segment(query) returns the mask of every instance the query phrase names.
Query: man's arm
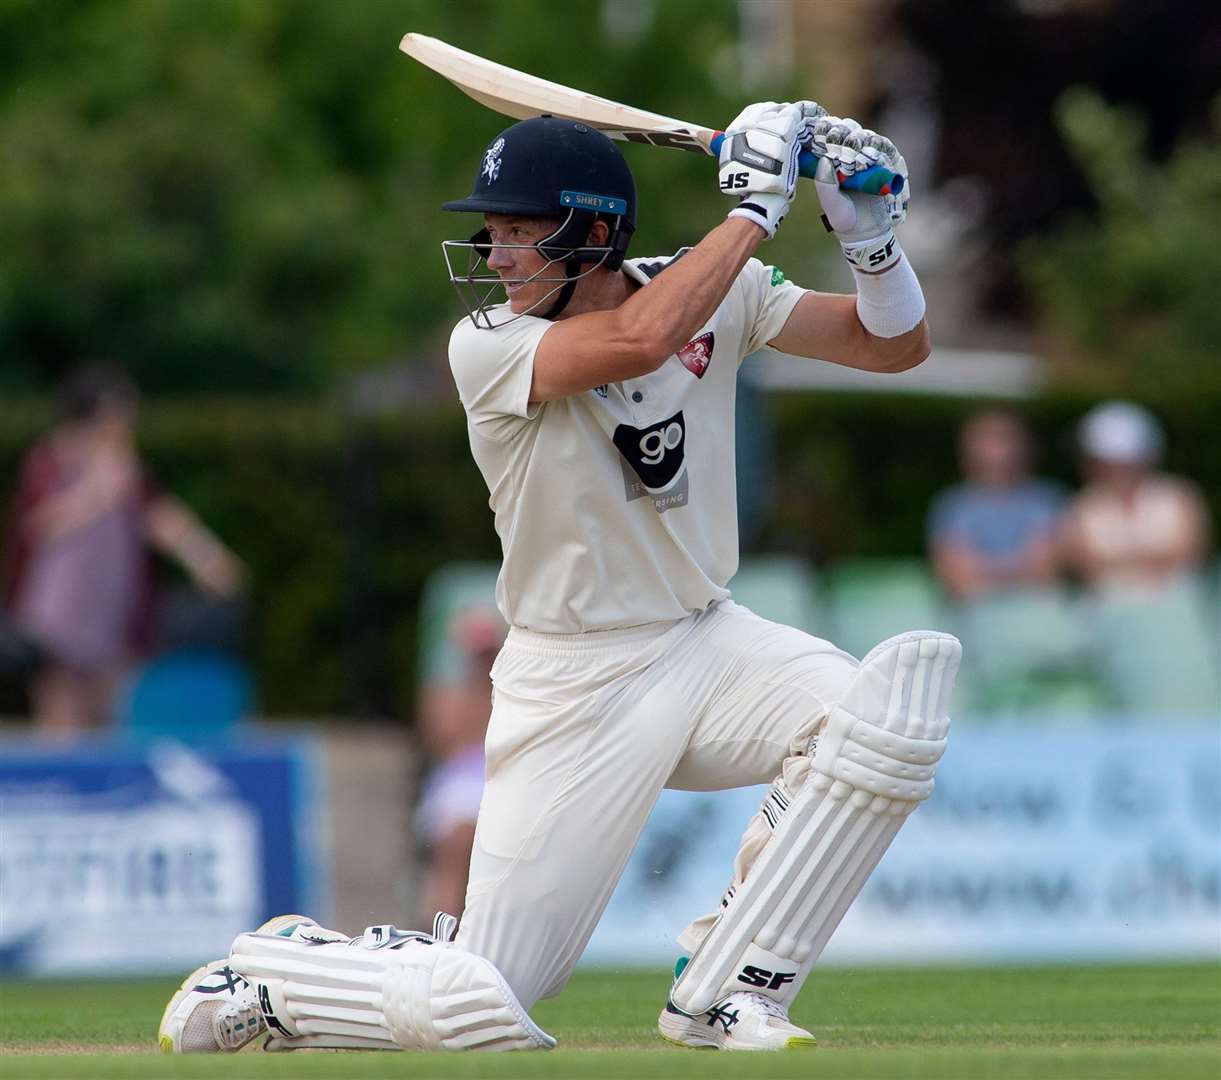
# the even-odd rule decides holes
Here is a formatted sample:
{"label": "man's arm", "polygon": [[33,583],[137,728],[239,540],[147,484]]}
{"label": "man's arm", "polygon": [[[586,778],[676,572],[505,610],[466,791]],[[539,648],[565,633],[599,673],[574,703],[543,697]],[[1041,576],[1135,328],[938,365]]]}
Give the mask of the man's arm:
{"label": "man's arm", "polygon": [[221,597],[233,596],[240,591],[245,579],[245,567],[237,557],[219,540],[185,504],[173,496],[159,495],[147,507],[144,514],[145,533],[150,542],[158,551],[182,565],[197,585]]}
{"label": "man's arm", "polygon": [[932,555],[933,566],[940,582],[954,600],[965,601],[994,589],[1020,585],[1038,586],[1054,583],[1058,569],[1058,554],[1053,534],[1041,533],[1031,537],[1020,552],[1008,560],[986,560],[968,545],[954,538],[945,538],[934,543]]}
{"label": "man's arm", "polygon": [[722,302],[739,273],[765,236],[760,226],[741,219],[730,219],[713,229],[703,240],[649,284],[633,293],[622,305],[610,310],[588,312],[557,321],[542,338],[535,352],[530,402],[558,399],[604,384],[642,376],[656,369],[695,334]]}
{"label": "man's arm", "polygon": [[[852,121],[826,116],[815,103],[803,103],[812,120],[813,144],[820,157],[815,183],[826,224],[840,242],[857,284],[856,297],[809,293],[799,301],[779,335],[768,344],[783,352],[825,360],[866,371],[899,372],[916,366],[928,357],[930,347],[923,294],[912,268],[893,230],[905,220],[909,195],[906,163],[892,142]],[[842,190],[837,177],[881,163],[904,179],[899,192],[884,195]]]}
{"label": "man's arm", "polygon": [[894,337],[879,337],[866,330],[858,315],[856,297],[810,292],[798,301],[780,333],[768,343],[773,349],[794,355],[819,359],[866,371],[893,373],[916,367],[929,355],[930,343],[927,323],[923,317],[911,330]]}
{"label": "man's arm", "polygon": [[558,320],[541,338],[534,355],[530,403],[551,400],[652,372],[687,342],[712,315],[761,241],[774,235],[795,194],[798,155],[807,132],[804,114],[797,106],[765,103],[748,107],[727,129],[720,157],[720,188],[741,197],[728,220],[710,231],[700,243],[645,288],[640,288],[614,309],[587,312]]}

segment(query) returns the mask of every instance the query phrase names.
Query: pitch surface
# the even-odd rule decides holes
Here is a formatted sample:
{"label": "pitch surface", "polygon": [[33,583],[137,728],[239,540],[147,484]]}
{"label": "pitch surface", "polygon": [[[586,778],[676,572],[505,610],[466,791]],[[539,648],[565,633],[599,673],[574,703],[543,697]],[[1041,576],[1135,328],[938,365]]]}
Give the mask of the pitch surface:
{"label": "pitch surface", "polygon": [[[224,1059],[225,1080],[259,1077],[341,1077],[345,1080],[388,1077],[620,1078],[817,1077],[821,1080],[960,1078],[1075,1080],[1170,1077],[1180,1080],[1221,1076],[1221,965],[874,971],[828,970],[813,976],[793,1017],[816,1032],[822,1045],[816,1050],[775,1055],[728,1055],[667,1048],[655,1038],[653,1023],[667,986],[664,974],[632,972],[581,972],[560,998],[539,1004],[534,1015],[561,1043],[561,1049],[546,1055],[259,1054],[249,1052]],[[0,984],[0,1069],[7,1078],[74,1078],[216,1077],[215,1057],[166,1058],[155,1053],[155,1028],[164,1002],[176,984],[170,980]]]}

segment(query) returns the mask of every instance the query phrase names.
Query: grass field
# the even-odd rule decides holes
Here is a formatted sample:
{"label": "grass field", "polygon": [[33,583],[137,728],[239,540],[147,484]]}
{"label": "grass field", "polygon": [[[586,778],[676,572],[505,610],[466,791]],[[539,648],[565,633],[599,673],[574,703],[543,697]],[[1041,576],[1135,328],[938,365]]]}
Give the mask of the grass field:
{"label": "grass field", "polygon": [[919,1080],[1034,1080],[1120,1080],[1131,1077],[1189,1080],[1221,1077],[1221,965],[874,971],[831,970],[815,974],[794,1011],[794,1019],[814,1029],[822,1044],[816,1050],[762,1055],[730,1055],[668,1048],[656,1039],[653,1024],[667,985],[663,973],[580,973],[561,997],[537,1005],[535,1018],[561,1042],[551,1054],[430,1055],[302,1053],[277,1055],[250,1053],[225,1059],[220,1073],[216,1057],[163,1057],[155,1052],[155,1031],[162,1006],[176,983],[159,981],[0,984],[0,1074],[7,1080],[34,1078],[222,1077],[233,1080],[255,1077],[341,1077],[345,1080],[391,1077],[618,1078],[786,1078]]}

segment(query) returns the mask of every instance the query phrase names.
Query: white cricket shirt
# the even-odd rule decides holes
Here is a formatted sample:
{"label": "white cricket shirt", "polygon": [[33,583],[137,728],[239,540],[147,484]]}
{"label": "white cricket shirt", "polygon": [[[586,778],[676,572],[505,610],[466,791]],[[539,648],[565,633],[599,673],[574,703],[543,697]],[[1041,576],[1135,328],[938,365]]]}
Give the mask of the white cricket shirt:
{"label": "white cricket shirt", "polygon": [[[553,322],[527,315],[496,329],[479,329],[464,317],[450,336],[449,359],[467,419],[472,452],[488,488],[504,558],[496,589],[497,604],[508,624],[544,633],[579,633],[681,618],[729,595],[725,586],[738,567],[734,421],[736,378],[741,358],[767,345],[781,330],[805,290],[784,281],[782,274],[751,258],[714,314],[685,347],[648,375],[531,406],[528,402],[535,349]],[[646,287],[671,259],[638,259],[625,262],[622,271]]]}

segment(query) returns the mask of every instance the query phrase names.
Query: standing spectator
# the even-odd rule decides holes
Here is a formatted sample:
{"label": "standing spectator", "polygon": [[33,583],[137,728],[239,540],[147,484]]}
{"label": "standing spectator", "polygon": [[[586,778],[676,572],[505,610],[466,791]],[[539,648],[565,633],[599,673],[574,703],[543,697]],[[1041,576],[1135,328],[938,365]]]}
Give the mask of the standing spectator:
{"label": "standing spectator", "polygon": [[463,909],[476,822],[484,785],[484,743],[492,705],[491,668],[504,641],[506,627],[495,608],[474,607],[458,613],[450,625],[450,637],[463,661],[457,682],[426,687],[421,705],[420,735],[434,763],[423,787],[417,819],[417,829],[427,848],[427,870],[421,897],[421,910],[426,923],[435,911],[445,911],[460,917]]}
{"label": "standing spectator", "polygon": [[1112,401],[1098,405],[1080,422],[1079,437],[1086,486],[1071,504],[1064,529],[1064,552],[1069,563],[1095,591],[1138,593],[1153,596],[1178,579],[1201,569],[1211,544],[1206,506],[1198,490],[1188,481],[1156,471],[1165,440],[1159,424],[1146,409],[1128,402]]}
{"label": "standing spectator", "polygon": [[1210,527],[1203,499],[1191,482],[1156,471],[1165,443],[1160,425],[1148,411],[1132,403],[1113,401],[1096,406],[1081,422],[1079,435],[1086,485],[1071,503],[1065,523],[1063,547],[1066,559],[1090,588],[1091,638],[1094,666],[1103,679],[1111,709],[1145,717],[1184,714],[1218,716],[1218,673],[1208,645],[1210,626],[1205,612],[1206,596],[1197,579],[1210,547]]}
{"label": "standing spectator", "polygon": [[180,563],[197,585],[217,595],[230,596],[240,588],[243,566],[182,502],[161,491],[136,451],[135,436],[138,396],[134,385],[120,370],[98,364],[72,372],[61,387],[56,425],[26,453],[19,474],[12,525],[8,603],[14,624],[37,648],[41,659],[30,681],[30,709],[39,730],[61,738],[98,727],[108,720],[116,684],[151,643],[153,607],[152,551],[160,551]]}
{"label": "standing spectator", "polygon": [[973,414],[965,423],[960,434],[960,463],[965,481],[940,494],[932,505],[928,521],[928,542],[935,573],[950,597],[965,602],[995,591],[1050,584],[1056,576],[1056,534],[1065,499],[1055,484],[1031,477],[1032,441],[1025,423],[1013,412],[992,408]]}

